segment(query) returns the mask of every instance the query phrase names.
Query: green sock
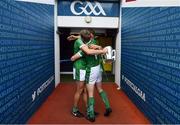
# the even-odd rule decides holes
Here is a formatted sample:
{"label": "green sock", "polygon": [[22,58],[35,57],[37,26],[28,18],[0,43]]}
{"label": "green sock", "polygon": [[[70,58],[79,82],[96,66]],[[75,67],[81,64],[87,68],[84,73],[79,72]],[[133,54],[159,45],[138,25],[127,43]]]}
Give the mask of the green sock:
{"label": "green sock", "polygon": [[74,106],[72,110],[74,111],[72,112],[77,112],[78,110],[78,108]]}
{"label": "green sock", "polygon": [[110,106],[108,98],[105,92],[103,91],[99,93],[105,105],[106,109],[109,108],[110,108]]}
{"label": "green sock", "polygon": [[92,118],[95,117],[94,112],[94,106],[95,100],[94,102],[94,97],[90,97],[88,100],[88,107],[87,111],[88,115]]}

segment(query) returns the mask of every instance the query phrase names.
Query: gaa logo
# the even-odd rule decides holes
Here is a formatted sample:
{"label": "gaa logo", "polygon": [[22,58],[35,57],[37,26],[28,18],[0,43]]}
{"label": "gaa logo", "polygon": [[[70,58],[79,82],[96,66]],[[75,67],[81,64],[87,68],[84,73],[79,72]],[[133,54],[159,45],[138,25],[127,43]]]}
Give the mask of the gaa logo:
{"label": "gaa logo", "polygon": [[76,15],[79,15],[84,14],[88,16],[92,14],[95,14],[93,15],[97,16],[101,14],[105,16],[106,16],[106,14],[101,5],[99,2],[94,2],[95,4],[93,5],[92,3],[88,2],[88,1],[84,3],[80,1],[76,1],[72,2],[72,3],[70,7],[72,13]]}

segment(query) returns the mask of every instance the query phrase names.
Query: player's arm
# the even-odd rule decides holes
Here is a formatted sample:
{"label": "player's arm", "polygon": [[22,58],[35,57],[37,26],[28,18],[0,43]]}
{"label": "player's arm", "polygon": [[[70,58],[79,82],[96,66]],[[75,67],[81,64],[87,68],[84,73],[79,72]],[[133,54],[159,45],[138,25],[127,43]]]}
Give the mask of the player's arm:
{"label": "player's arm", "polygon": [[[81,49],[79,52],[75,54],[71,57],[71,61],[74,61],[80,58],[85,55],[84,52],[83,53]],[[92,45],[92,49],[101,49],[102,51],[102,47],[100,46]],[[86,51],[90,51],[91,54],[92,50],[91,49]]]}
{"label": "player's arm", "polygon": [[81,51],[78,52],[71,57],[71,61],[75,61],[83,56],[85,54]]}
{"label": "player's arm", "polygon": [[74,35],[69,35],[71,36],[67,37],[68,42],[69,41],[73,41],[79,39],[80,38],[79,34],[78,36]]}
{"label": "player's arm", "polygon": [[88,48],[98,50],[102,50],[102,47],[98,45],[92,44],[88,46],[90,47]]}
{"label": "player's arm", "polygon": [[74,61],[82,57],[77,53],[71,57],[71,61]]}
{"label": "player's arm", "polygon": [[92,44],[89,45],[89,48],[92,49],[102,50],[103,48],[99,45],[99,41],[95,39],[94,39]]}
{"label": "player's arm", "polygon": [[107,49],[105,48],[101,50],[99,50],[89,49],[87,45],[83,44],[80,48],[85,54],[90,55],[98,55],[107,53]]}

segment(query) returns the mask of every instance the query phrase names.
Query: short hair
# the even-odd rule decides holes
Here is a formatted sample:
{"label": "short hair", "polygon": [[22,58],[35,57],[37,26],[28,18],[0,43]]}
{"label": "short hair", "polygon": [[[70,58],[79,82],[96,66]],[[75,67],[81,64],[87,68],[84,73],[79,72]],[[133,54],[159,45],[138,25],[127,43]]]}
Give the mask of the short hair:
{"label": "short hair", "polygon": [[80,34],[82,41],[86,43],[90,41],[91,37],[91,35],[89,34],[91,34],[89,30],[84,30],[86,29],[82,30],[81,29]]}
{"label": "short hair", "polygon": [[92,33],[95,37],[95,30],[91,29],[88,29],[90,33]]}

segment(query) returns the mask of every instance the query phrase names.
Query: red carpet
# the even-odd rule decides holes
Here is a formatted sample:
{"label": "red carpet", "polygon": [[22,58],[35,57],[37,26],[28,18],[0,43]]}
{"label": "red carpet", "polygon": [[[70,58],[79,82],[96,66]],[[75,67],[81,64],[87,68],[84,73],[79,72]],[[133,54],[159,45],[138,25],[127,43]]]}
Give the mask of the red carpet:
{"label": "red carpet", "polygon": [[[73,103],[73,98],[75,90],[75,84],[65,84],[61,83],[49,97],[46,101],[40,108],[32,117],[28,122],[30,124],[85,124],[92,123],[83,118],[77,118],[72,116],[71,114],[71,110]],[[107,92],[113,112],[112,113],[109,117],[105,117],[103,116],[105,108],[102,101],[96,91],[95,96],[95,107],[96,111],[100,113],[97,117],[95,122],[93,123],[98,124],[128,124],[151,124],[148,120],[136,107],[128,98],[123,92],[116,89],[118,87],[114,84],[110,83],[111,84],[104,84],[103,87],[106,92]],[[80,105],[81,107],[80,109],[84,114],[85,110],[84,106],[81,101]]]}

